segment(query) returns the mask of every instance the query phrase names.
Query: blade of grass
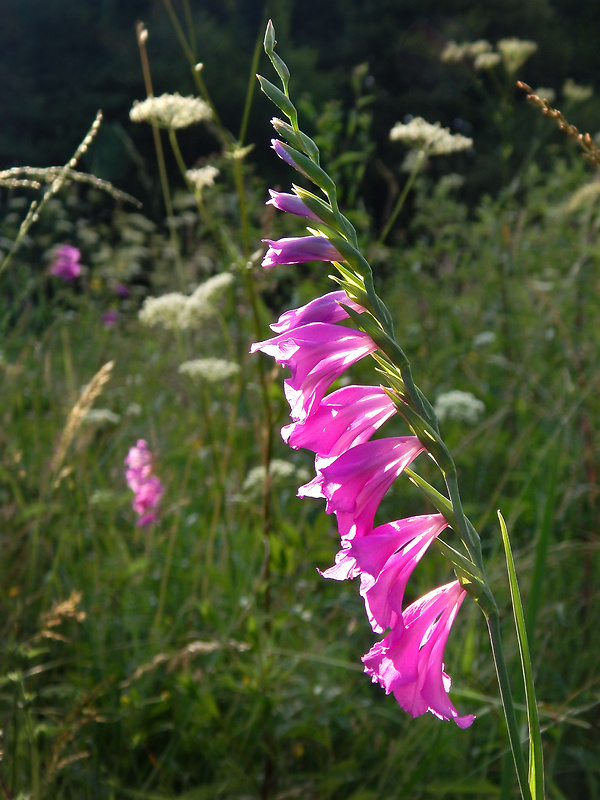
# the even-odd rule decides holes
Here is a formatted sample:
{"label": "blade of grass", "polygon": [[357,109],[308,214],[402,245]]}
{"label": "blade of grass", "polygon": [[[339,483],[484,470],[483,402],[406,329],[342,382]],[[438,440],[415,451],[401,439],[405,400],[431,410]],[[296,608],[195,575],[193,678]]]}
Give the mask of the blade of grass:
{"label": "blade of grass", "polygon": [[529,737],[529,786],[533,800],[544,800],[544,778],[543,755],[541,735],[532,669],[523,610],[507,527],[500,511],[497,512],[500,523],[507,564],[510,590],[524,681],[527,710]]}

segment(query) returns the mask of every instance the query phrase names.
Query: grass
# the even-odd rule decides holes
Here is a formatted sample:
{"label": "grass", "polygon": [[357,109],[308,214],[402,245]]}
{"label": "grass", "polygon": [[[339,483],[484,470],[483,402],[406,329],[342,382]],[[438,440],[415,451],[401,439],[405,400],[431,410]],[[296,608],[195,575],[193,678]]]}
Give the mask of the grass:
{"label": "grass", "polygon": [[[3,796],[64,799],[187,798],[453,798],[514,797],[501,711],[483,619],[467,600],[451,634],[447,662],[458,710],[478,714],[467,732],[429,716],[412,720],[362,674],[360,656],[374,644],[356,586],[324,581],[316,571],[330,565],[336,549],[334,526],[319,502],[296,499],[296,487],[312,475],[309,456],[286,450],[276,431],[288,420],[279,370],[248,353],[250,341],[267,337],[267,323],[281,310],[308,300],[328,285],[319,267],[286,267],[263,274],[252,256],[264,234],[301,233],[261,209],[267,191],[248,166],[221,160],[222,178],[196,201],[186,192],[174,197],[181,273],[176,276],[168,232],[136,211],[117,209],[109,216],[95,192],[64,189],[53,199],[4,274],[0,410],[1,618],[0,723],[5,739],[0,772]],[[458,182],[421,174],[413,189],[413,216],[372,254],[376,275],[419,384],[430,399],[457,388],[482,400],[486,411],[473,425],[447,418],[441,429],[457,460],[466,511],[481,533],[489,574],[502,607],[506,646],[516,682],[519,671],[496,508],[501,508],[511,534],[530,640],[545,750],[549,798],[600,797],[597,740],[600,652],[597,644],[599,565],[596,419],[598,414],[598,206],[595,199],[576,206],[577,190],[588,181],[583,164],[568,149],[544,172],[532,162],[499,198],[484,197],[471,209],[461,201]],[[136,315],[144,298],[195,285],[226,270],[234,279],[209,316],[192,330],[176,331],[144,327]],[[157,525],[137,529],[122,460],[138,438],[148,440],[165,492]],[[56,285],[43,270],[52,246],[66,239],[80,247],[88,270],[74,286]],[[183,360],[224,356],[240,365],[239,377],[208,386],[177,371]],[[381,520],[431,511],[407,481],[400,481],[382,502]],[[446,563],[432,554],[419,565],[410,588],[411,599],[449,577]],[[24,212],[18,196],[4,199],[3,241],[14,238]],[[275,459],[288,463],[287,473],[273,471],[267,488],[256,469]],[[371,360],[354,366],[353,380],[376,381]],[[111,306],[120,310],[116,326],[105,328],[101,313]],[[368,218],[356,213],[360,236],[371,240]],[[107,409],[113,416],[85,418],[90,409]],[[129,285],[129,298],[114,295],[118,283]],[[405,433],[393,420],[384,434]],[[248,215],[239,220],[241,189]]]}

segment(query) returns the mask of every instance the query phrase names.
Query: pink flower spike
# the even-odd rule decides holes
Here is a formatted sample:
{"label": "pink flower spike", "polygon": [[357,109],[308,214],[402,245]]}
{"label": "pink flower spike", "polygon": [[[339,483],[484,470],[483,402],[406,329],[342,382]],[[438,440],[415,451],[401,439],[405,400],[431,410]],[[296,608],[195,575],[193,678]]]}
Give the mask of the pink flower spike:
{"label": "pink flower spike", "polygon": [[284,392],[290,405],[292,419],[296,420],[305,419],[318,404],[331,384],[351,365],[376,349],[375,343],[366,333],[326,323],[311,323],[283,333],[266,341],[255,343],[251,346],[251,352],[261,351],[274,357],[276,361],[290,368],[292,374],[284,383]]}
{"label": "pink flower spike", "polygon": [[303,448],[314,451],[318,456],[330,458],[338,456],[355,445],[368,441],[379,427],[397,411],[394,403],[380,387],[366,386],[346,386],[332,393],[323,399],[311,415],[304,419],[282,428],[281,434],[285,442],[294,449]]}
{"label": "pink flower spike", "polygon": [[[342,548],[336,556],[334,565],[322,573],[323,577],[343,580],[361,575],[361,594],[371,588],[388,563],[398,556],[403,558],[410,557],[414,550],[407,551],[420,541],[430,543],[448,524],[442,514],[434,514],[411,517],[387,523],[376,528],[365,536],[342,540]],[[401,609],[402,599],[396,608]]]}
{"label": "pink flower spike", "polygon": [[317,260],[326,261],[343,261],[342,257],[325,236],[305,236],[297,237],[283,238],[279,240],[264,240],[270,245],[262,262],[262,267],[269,268],[281,264],[294,264]]}
{"label": "pink flower spike", "polygon": [[272,198],[265,204],[272,205],[282,211],[318,221],[319,219],[297,195],[278,192],[274,190],[269,189],[269,193]]}
{"label": "pink flower spike", "polygon": [[132,504],[133,508],[140,517],[137,523],[138,527],[150,524],[156,520],[155,510],[158,506],[164,491],[164,487],[158,477],[152,475],[152,457],[145,440],[140,439],[135,446],[130,449],[125,459],[127,485],[133,491],[135,496]]}
{"label": "pink flower spike", "polygon": [[151,467],[152,457],[147,444],[146,440],[141,439],[137,441],[135,446],[131,447],[125,459],[125,465],[133,470],[138,470],[144,467]]}
{"label": "pink flower spike", "polygon": [[299,488],[298,497],[326,498],[326,513],[336,513],[341,539],[364,536],[371,531],[376,511],[383,497],[394,481],[424,448],[416,436],[404,436],[376,440],[357,445],[333,460],[316,457],[315,464],[318,473],[311,482]]}
{"label": "pink flower spike", "polygon": [[[150,521],[154,521],[156,515],[153,512],[159,503],[164,491],[162,484],[158,477],[154,476],[149,476],[138,488],[133,503],[133,508],[140,516],[136,526],[141,526],[146,524]],[[148,519],[151,515],[152,519]]]}
{"label": "pink flower spike", "polygon": [[321,322],[334,323],[347,318],[349,314],[342,308],[341,303],[361,313],[365,310],[361,305],[350,299],[342,289],[320,297],[297,309],[293,309],[285,312],[280,316],[276,323],[271,324],[270,328],[278,334],[313,322]]}
{"label": "pink flower spike", "polygon": [[81,274],[81,266],[79,262],[81,254],[78,248],[68,245],[63,245],[55,252],[50,270],[50,272],[53,276],[61,278],[64,282],[71,282]]}
{"label": "pink flower spike", "polygon": [[466,595],[457,580],[429,593],[412,604],[403,613],[404,627],[397,626],[362,658],[366,673],[371,675],[373,682],[379,682],[388,695],[391,691],[402,708],[414,718],[428,711],[443,720],[453,720],[461,729],[470,726],[474,719],[473,715],[460,716],[448,696],[451,682],[443,667],[443,653],[453,621]]}

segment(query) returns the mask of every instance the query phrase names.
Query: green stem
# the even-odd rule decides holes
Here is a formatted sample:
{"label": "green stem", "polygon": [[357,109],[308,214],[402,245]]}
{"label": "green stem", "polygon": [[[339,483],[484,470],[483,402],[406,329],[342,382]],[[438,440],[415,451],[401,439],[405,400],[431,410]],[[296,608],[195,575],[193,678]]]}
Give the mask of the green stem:
{"label": "green stem", "polygon": [[409,177],[379,238],[377,244],[382,245],[390,232],[393,225],[405,202],[407,196],[426,157],[426,150],[420,150],[411,173]]}
{"label": "green stem", "polygon": [[26,693],[22,675],[20,671],[18,673],[18,681],[20,692],[27,733],[31,750],[32,790],[32,800],[41,800],[40,783],[40,763],[39,754],[36,741],[36,734],[35,730],[29,709],[29,701]]}
{"label": "green stem", "polygon": [[187,167],[184,161],[178,142],[176,134],[174,129],[169,128],[168,133],[170,143],[179,169],[183,179],[187,185],[188,182],[186,177]]}
{"label": "green stem", "polygon": [[[158,126],[152,122],[153,137],[157,159],[162,194],[167,216],[167,222],[172,246],[175,257],[175,264],[180,286],[180,290],[184,290],[185,284],[180,255],[180,243],[174,223],[174,215],[162,143]],[[145,45],[147,34],[142,22],[137,25],[137,35],[146,93],[148,97],[153,97],[153,92],[149,62]]]}
{"label": "green stem", "polygon": [[498,680],[501,698],[508,730],[509,742],[513,757],[521,794],[523,800],[532,800],[528,782],[528,771],[523,754],[507,668],[502,645],[499,616],[496,611],[486,617],[494,662]]}

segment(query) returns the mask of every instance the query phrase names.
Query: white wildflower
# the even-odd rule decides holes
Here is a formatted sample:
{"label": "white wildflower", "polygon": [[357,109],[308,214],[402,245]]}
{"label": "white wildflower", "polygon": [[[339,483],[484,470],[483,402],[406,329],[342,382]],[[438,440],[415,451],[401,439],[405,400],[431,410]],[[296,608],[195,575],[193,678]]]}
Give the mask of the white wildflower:
{"label": "white wildflower", "polygon": [[484,52],[477,55],[474,60],[474,67],[476,71],[485,71],[490,70],[497,66],[502,61],[500,54],[495,52]]}
{"label": "white wildflower", "polygon": [[224,382],[238,375],[241,369],[239,364],[219,358],[205,358],[186,361],[179,366],[178,371],[191,377],[212,384]]}
{"label": "white wildflower", "polygon": [[168,330],[192,330],[200,328],[202,323],[214,316],[217,312],[216,302],[222,295],[227,287],[231,285],[234,279],[232,273],[221,273],[210,278],[202,284],[189,296],[178,293],[168,293],[156,298],[146,298],[138,316],[142,323],[150,327],[162,327]]}
{"label": "white wildflower", "polygon": [[538,48],[537,43],[527,40],[523,40],[516,38],[507,38],[497,42],[496,46],[502,57],[506,69],[509,74],[514,74]]}
{"label": "white wildflower", "polygon": [[142,409],[141,405],[135,402],[130,403],[125,411],[125,416],[135,417],[139,417],[142,413]]}
{"label": "white wildflower", "polygon": [[468,53],[468,44],[463,44],[459,45],[454,41],[449,41],[448,43],[442,52],[441,57],[441,61],[445,63],[457,63],[463,60]]}
{"label": "white wildflower", "polygon": [[459,390],[453,390],[445,393],[440,394],[434,404],[434,410],[440,422],[447,420],[452,420],[473,425],[477,423],[485,411],[485,407],[484,403],[475,397],[472,393]]}
{"label": "white wildflower", "polygon": [[440,155],[470,149],[473,144],[472,139],[465,137],[460,134],[451,134],[448,128],[443,128],[439,122],[432,124],[419,117],[415,117],[407,123],[396,123],[390,132],[390,140],[399,141],[409,147],[423,150],[429,155]]}
{"label": "white wildflower", "polygon": [[[299,481],[306,481],[310,477],[307,470],[303,468],[298,468],[290,462],[278,459],[273,459],[270,463],[269,468],[269,472],[272,485],[276,486],[288,483],[295,483]],[[260,496],[263,490],[266,474],[264,464],[251,469],[244,481],[242,488],[242,493],[246,496]]]}
{"label": "white wildflower", "polygon": [[210,119],[212,115],[210,107],[204,100],[191,96],[183,97],[178,93],[173,94],[164,94],[157,97],[151,96],[142,101],[135,101],[130,111],[130,119],[135,122],[140,122],[144,121],[168,129],[180,129]]}
{"label": "white wildflower", "polygon": [[590,86],[577,85],[570,77],[565,82],[562,89],[563,94],[566,99],[574,103],[579,103],[588,100],[593,94],[593,88]]}
{"label": "white wildflower", "polygon": [[549,87],[540,87],[535,89],[534,93],[539,97],[545,100],[549,103],[553,103],[556,97],[556,93],[555,90]]}
{"label": "white wildflower", "polygon": [[106,408],[91,408],[83,418],[82,423],[89,425],[95,425],[99,426],[108,425],[117,425],[121,420],[121,416],[118,414]]}
{"label": "white wildflower", "polygon": [[232,273],[224,272],[211,277],[198,286],[190,297],[196,302],[214,302],[220,298],[225,292],[227,288],[233,284],[234,280]]}
{"label": "white wildflower", "polygon": [[473,338],[473,347],[479,347],[491,344],[496,340],[496,334],[492,331],[482,331]]}
{"label": "white wildflower", "polygon": [[476,58],[481,55],[491,53],[492,49],[492,46],[490,42],[482,39],[468,44],[464,45],[467,49],[468,55],[473,58]]}
{"label": "white wildflower", "polygon": [[188,301],[187,297],[181,293],[173,292],[154,298],[150,297],[146,298],[139,312],[138,317],[141,322],[149,327],[162,327],[168,330],[178,330],[180,327],[180,318],[186,309]]}
{"label": "white wildflower", "polygon": [[215,180],[219,174],[219,169],[211,165],[207,165],[203,167],[186,170],[186,177],[196,192],[200,192],[206,187],[214,185]]}

